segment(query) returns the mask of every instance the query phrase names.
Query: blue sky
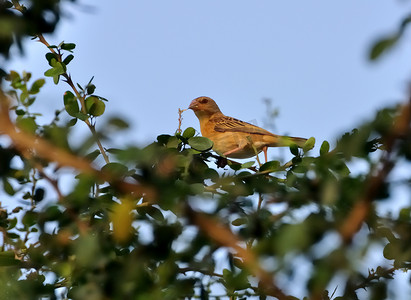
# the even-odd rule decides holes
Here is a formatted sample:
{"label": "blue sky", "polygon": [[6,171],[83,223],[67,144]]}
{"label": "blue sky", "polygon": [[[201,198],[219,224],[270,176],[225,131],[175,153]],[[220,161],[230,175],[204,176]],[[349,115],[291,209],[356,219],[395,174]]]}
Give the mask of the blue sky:
{"label": "blue sky", "polygon": [[[410,2],[401,1],[299,1],[198,1],[180,0],[172,1],[121,1],[121,5],[106,0],[96,1],[81,0],[75,5],[66,5],[69,17],[64,19],[55,34],[47,37],[50,43],[56,44],[63,40],[76,43],[75,60],[68,66],[74,81],[84,84],[95,75],[96,93],[109,99],[107,114],[120,116],[130,121],[133,130],[123,135],[120,143],[149,143],[160,134],[174,132],[177,127],[177,108],[186,108],[193,98],[204,95],[214,98],[224,113],[261,126],[266,113],[262,99],[269,98],[281,114],[275,119],[276,133],[306,137],[315,136],[319,142],[326,139],[332,143],[339,134],[352,129],[364,120],[372,118],[376,109],[405,98],[410,72],[410,45],[404,41],[378,63],[367,62],[367,52],[372,42],[382,35],[396,29],[399,22],[411,8]],[[35,77],[41,77],[48,66],[44,56],[46,49],[39,43],[27,41],[25,57],[14,60],[8,67],[12,69],[31,71]],[[50,115],[62,105],[62,92],[69,88],[63,84],[56,86],[49,80],[36,109]],[[198,122],[192,111],[184,113],[183,127],[192,126],[199,130]],[[275,149],[268,153],[273,157]]]}

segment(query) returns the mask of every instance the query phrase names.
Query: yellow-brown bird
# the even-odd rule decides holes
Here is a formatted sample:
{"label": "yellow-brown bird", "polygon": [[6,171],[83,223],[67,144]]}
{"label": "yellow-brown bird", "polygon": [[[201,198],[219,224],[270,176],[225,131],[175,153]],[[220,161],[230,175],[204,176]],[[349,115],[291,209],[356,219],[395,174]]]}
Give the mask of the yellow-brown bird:
{"label": "yellow-brown bird", "polygon": [[262,151],[264,152],[265,160],[267,162],[267,147],[276,147],[289,146],[293,144],[302,147],[307,140],[304,138],[283,136],[277,135],[259,127],[243,121],[230,117],[226,116],[222,113],[214,100],[208,97],[203,96],[195,99],[190,104],[189,109],[192,109],[199,120],[201,132],[202,136],[209,138],[214,143],[213,150],[227,157],[234,158],[246,158],[254,156]]}

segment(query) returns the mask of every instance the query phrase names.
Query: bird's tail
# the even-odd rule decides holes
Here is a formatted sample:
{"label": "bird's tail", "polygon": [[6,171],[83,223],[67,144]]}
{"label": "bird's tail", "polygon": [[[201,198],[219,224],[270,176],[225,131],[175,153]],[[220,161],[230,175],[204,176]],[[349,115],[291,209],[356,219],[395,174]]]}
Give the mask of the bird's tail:
{"label": "bird's tail", "polygon": [[303,147],[303,146],[307,140],[308,139],[298,137],[280,136],[279,139],[279,144],[276,146],[290,146],[294,144],[298,146],[299,147]]}

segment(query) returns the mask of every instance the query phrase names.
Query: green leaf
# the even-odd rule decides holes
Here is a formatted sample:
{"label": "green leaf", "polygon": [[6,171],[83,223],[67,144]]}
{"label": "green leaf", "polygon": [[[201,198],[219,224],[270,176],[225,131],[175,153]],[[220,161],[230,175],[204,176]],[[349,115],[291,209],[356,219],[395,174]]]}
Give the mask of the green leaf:
{"label": "green leaf", "polygon": [[232,272],[227,269],[223,269],[223,280],[224,278],[226,288],[230,290],[241,290],[246,289],[250,287],[250,284],[248,280],[247,274],[248,273],[243,270],[236,274]]}
{"label": "green leaf", "polygon": [[11,239],[15,239],[18,240],[20,239],[20,235],[16,233],[11,232],[7,232],[7,237]]}
{"label": "green leaf", "polygon": [[290,151],[294,156],[298,156],[299,154],[299,150],[297,145],[296,144],[292,144],[291,146],[290,144]]}
{"label": "green leaf", "polygon": [[117,154],[117,155],[122,153],[122,150],[117,148],[109,148],[105,150],[107,151],[106,152],[113,154]]}
{"label": "green leaf", "polygon": [[192,137],[188,139],[188,144],[193,148],[196,150],[201,151],[205,151],[210,150],[213,146],[213,142],[207,138],[203,137]]}
{"label": "green leaf", "polygon": [[382,54],[386,52],[394,46],[398,41],[400,36],[396,33],[395,35],[384,38],[381,39],[374,44],[370,51],[369,55],[369,59],[371,60],[375,60],[381,56]]}
{"label": "green leaf", "polygon": [[170,136],[167,141],[166,143],[166,147],[169,148],[178,148],[178,147],[181,143],[180,139],[178,139],[178,138],[174,136]]}
{"label": "green leaf", "polygon": [[157,136],[157,139],[158,143],[164,146],[167,145],[168,142],[171,137],[172,136],[167,134],[164,134]]}
{"label": "green leaf", "polygon": [[48,77],[53,77],[55,73],[56,70],[53,68],[52,68],[48,69],[48,70],[44,72],[44,75]]}
{"label": "green leaf", "polygon": [[328,153],[330,148],[330,146],[328,142],[328,141],[325,140],[325,142],[324,140],[320,148],[320,155],[324,155]]}
{"label": "green leaf", "polygon": [[155,220],[160,222],[164,221],[164,216],[161,211],[157,208],[151,205],[149,206],[145,206],[139,207],[137,208],[137,212],[142,215],[148,215],[154,219]]}
{"label": "green leaf", "polygon": [[192,194],[195,195],[199,195],[203,193],[205,189],[203,183],[194,183],[190,185],[190,189]]}
{"label": "green leaf", "polygon": [[123,176],[128,172],[128,168],[124,165],[119,163],[113,162],[114,163],[109,163],[104,166],[103,166],[101,170],[104,172],[110,173],[113,177],[122,176]]}
{"label": "green leaf", "polygon": [[94,150],[94,151],[86,155],[85,158],[90,161],[94,161],[100,154],[100,151],[98,150]]}
{"label": "green leaf", "polygon": [[21,116],[25,114],[26,112],[25,111],[21,109],[18,109],[14,112],[16,112],[16,115]]}
{"label": "green leaf", "polygon": [[16,123],[19,128],[24,131],[29,133],[34,134],[37,129],[37,125],[34,118],[32,117],[27,117],[25,118],[17,119]]}
{"label": "green leaf", "polygon": [[235,171],[237,171],[241,169],[242,167],[242,165],[241,164],[236,162],[228,161],[227,163],[230,168]]}
{"label": "green leaf", "polygon": [[16,259],[15,260],[15,255],[14,251],[1,251],[0,254],[0,266],[4,267],[7,266],[14,266],[18,264],[19,264],[20,261]]}
{"label": "green leaf", "polygon": [[383,251],[383,255],[386,259],[391,260],[395,259],[401,255],[401,244],[398,238],[394,241],[389,243],[384,247]]}
{"label": "green leaf", "polygon": [[60,48],[64,50],[71,51],[74,49],[75,49],[76,45],[73,43],[64,43],[62,44],[61,44]]}
{"label": "green leaf", "polygon": [[75,114],[74,117],[75,117],[83,121],[84,121],[90,117],[88,115],[81,112],[79,112]]}
{"label": "green leaf", "polygon": [[348,167],[344,162],[342,162],[338,164],[338,168],[337,166],[336,169],[340,175],[344,177],[348,176],[351,172]]}
{"label": "green leaf", "polygon": [[39,79],[34,82],[31,87],[29,93],[32,94],[37,94],[40,90],[40,89],[45,83],[45,79],[41,78],[43,79]]}
{"label": "green leaf", "polygon": [[48,77],[54,77],[65,73],[66,71],[66,67],[60,62],[55,62],[55,64],[53,60],[52,65],[53,63],[53,67],[44,72],[44,75]]}
{"label": "green leaf", "polygon": [[20,102],[25,103],[23,102],[27,99],[28,95],[28,91],[23,91],[20,95]]}
{"label": "green leaf", "polygon": [[52,66],[51,62],[52,62],[53,59],[57,61],[57,57],[58,58],[57,54],[51,53],[53,52],[48,52],[45,56],[50,66]]}
{"label": "green leaf", "polygon": [[15,193],[15,191],[13,187],[7,179],[7,177],[3,177],[3,188],[6,193],[11,196],[13,196]]}
{"label": "green leaf", "polygon": [[70,91],[66,91],[63,98],[64,98],[64,103],[65,109],[70,116],[75,117],[76,117],[76,115],[79,111],[79,107],[76,96],[71,92]]}
{"label": "green leaf", "polygon": [[87,94],[91,95],[92,94],[93,94],[96,88],[97,87],[93,84],[89,84],[89,86],[88,84],[86,88]]}
{"label": "green leaf", "polygon": [[21,79],[19,73],[13,70],[11,70],[8,75],[7,79],[12,82],[14,81],[18,81],[16,80],[20,81]]}
{"label": "green leaf", "polygon": [[105,97],[94,95],[97,97],[101,100],[108,102],[108,99],[104,98]]}
{"label": "green leaf", "polygon": [[252,167],[255,163],[254,161],[251,161],[241,164],[241,168],[244,169]]}
{"label": "green leaf", "polygon": [[278,170],[280,166],[280,162],[278,161],[270,161],[265,163],[260,167],[259,171],[262,172],[267,172],[265,171],[273,172],[278,171]]}
{"label": "green leaf", "polygon": [[[8,225],[7,230],[10,230],[16,227],[17,223],[17,218],[11,218],[13,219],[9,219],[9,221]],[[20,207],[15,207],[17,208],[13,209],[13,213],[14,211],[18,212],[24,208]]]}
{"label": "green leaf", "polygon": [[195,134],[195,129],[191,127],[187,127],[189,128],[185,129],[182,135],[184,138],[188,139],[194,136]]}
{"label": "green leaf", "polygon": [[403,208],[400,210],[398,219],[403,222],[405,222],[409,223],[411,220],[411,208],[409,207],[405,208]]}
{"label": "green leaf", "polygon": [[26,107],[27,107],[31,106],[34,102],[36,98],[34,97],[29,97],[25,99],[26,100],[21,103]]}
{"label": "green leaf", "polygon": [[305,152],[307,152],[314,148],[315,144],[315,139],[314,137],[310,137],[305,143],[302,148],[303,148],[304,153]]}
{"label": "green leaf", "polygon": [[71,54],[66,57],[65,58],[63,61],[63,64],[66,65],[67,65],[73,60],[74,56]]}
{"label": "green leaf", "polygon": [[211,181],[216,182],[220,179],[220,175],[219,174],[215,169],[209,168],[205,171],[205,178],[209,178]]}
{"label": "green leaf", "polygon": [[103,101],[102,101],[98,98],[94,96],[89,96],[91,97],[86,98],[85,103],[87,111],[90,115],[97,116],[99,116],[103,114],[105,110],[105,105]]}
{"label": "green leaf", "polygon": [[62,214],[58,207],[59,206],[50,206],[44,211],[43,215],[44,219],[48,221],[51,221],[59,219],[60,216],[61,218],[61,214]]}
{"label": "green leaf", "polygon": [[240,226],[246,224],[247,224],[247,218],[243,217],[242,218],[238,218],[232,221],[231,224],[234,226]]}
{"label": "green leaf", "polygon": [[74,126],[77,122],[78,119],[76,118],[74,118],[70,120],[67,124],[68,127],[70,127]]}
{"label": "green leaf", "polygon": [[11,82],[11,86],[16,89],[17,89],[22,85],[20,75],[15,71],[10,71],[9,75],[8,73],[6,79]]}
{"label": "green leaf", "polygon": [[118,129],[127,129],[129,126],[129,124],[121,118],[113,117],[108,120],[108,125],[115,127]]}
{"label": "green leaf", "polygon": [[22,224],[26,227],[24,228],[28,228],[36,224],[38,219],[38,213],[33,211],[27,211],[23,217],[22,220]]}
{"label": "green leaf", "polygon": [[60,75],[55,75],[54,77],[53,75],[53,80],[54,84],[56,84],[57,85],[59,81]]}

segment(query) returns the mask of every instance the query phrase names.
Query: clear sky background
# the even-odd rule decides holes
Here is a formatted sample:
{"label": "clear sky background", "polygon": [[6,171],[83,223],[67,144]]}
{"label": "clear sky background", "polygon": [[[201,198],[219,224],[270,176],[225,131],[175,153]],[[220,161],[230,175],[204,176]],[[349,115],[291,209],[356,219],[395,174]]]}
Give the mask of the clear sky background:
{"label": "clear sky background", "polygon": [[[121,116],[131,122],[132,130],[119,138],[122,143],[150,143],[160,134],[167,133],[173,134],[177,126],[178,108],[186,108],[193,98],[204,95],[214,98],[224,113],[261,126],[266,115],[263,99],[268,97],[281,114],[275,119],[276,133],[317,138],[318,144],[325,139],[333,143],[340,134],[353,128],[365,120],[372,118],[377,108],[405,99],[411,75],[410,45],[405,39],[393,51],[376,63],[367,62],[367,55],[371,44],[382,35],[394,31],[411,6],[409,1],[328,1],[324,0],[308,1],[242,1],[235,0],[216,1],[169,0],[155,1],[93,1],[81,0],[74,4],[66,4],[68,13],[54,34],[46,37],[50,43],[58,44],[62,40],[76,43],[75,58],[68,67],[74,81],[85,85],[93,75],[97,86],[96,94],[108,98],[107,114]],[[26,41],[26,56],[15,59],[7,68],[34,72],[33,77],[42,77],[48,66],[44,56],[46,48],[38,42]],[[49,80],[36,109],[49,116],[62,106],[62,92],[69,88],[64,84],[56,86]],[[199,130],[198,121],[192,112],[184,112],[183,128],[192,126]]]}

